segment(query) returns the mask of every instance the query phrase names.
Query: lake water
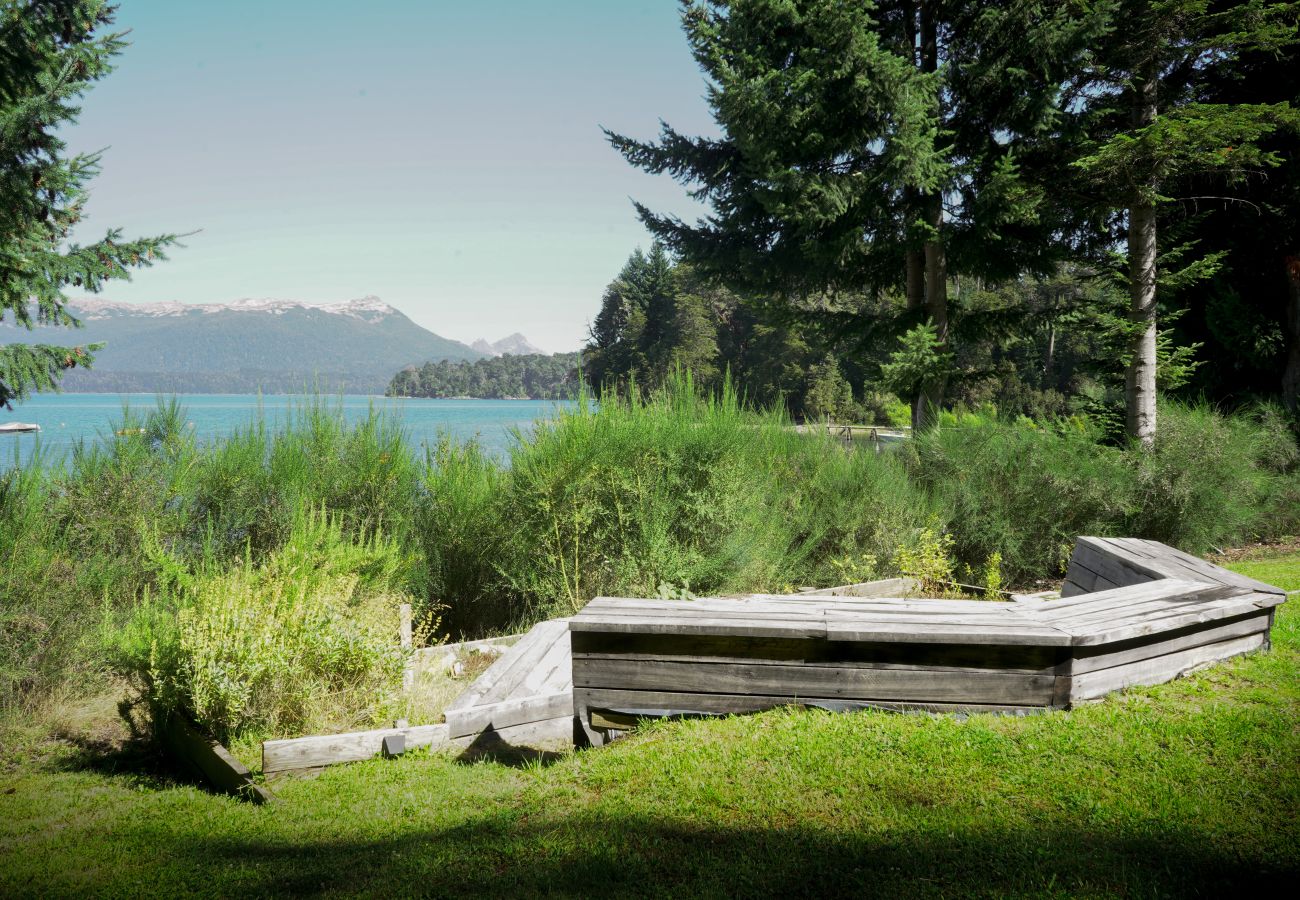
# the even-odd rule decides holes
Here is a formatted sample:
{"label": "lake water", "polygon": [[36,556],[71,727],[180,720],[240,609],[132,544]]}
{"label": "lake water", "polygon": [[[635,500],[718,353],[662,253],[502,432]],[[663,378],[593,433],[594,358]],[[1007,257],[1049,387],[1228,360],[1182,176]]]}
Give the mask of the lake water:
{"label": "lake water", "polygon": [[[397,416],[414,446],[435,441],[442,433],[459,440],[477,439],[481,445],[498,456],[504,456],[515,429],[527,432],[537,420],[552,416],[558,407],[573,405],[557,401],[405,399],[349,395],[325,399],[327,404],[340,408],[349,422],[363,420],[371,408]],[[141,415],[156,406],[156,395],[76,394],[39,394],[15,405],[11,413],[0,408],[0,422],[23,422],[41,425],[40,433],[0,435],[0,471],[18,462],[25,462],[39,443],[43,453],[61,456],[73,448],[78,441],[95,442],[111,435],[115,426],[121,422],[124,403]],[[198,442],[218,441],[262,416],[271,428],[282,425],[293,409],[300,408],[308,398],[283,395],[200,395],[178,395]]]}

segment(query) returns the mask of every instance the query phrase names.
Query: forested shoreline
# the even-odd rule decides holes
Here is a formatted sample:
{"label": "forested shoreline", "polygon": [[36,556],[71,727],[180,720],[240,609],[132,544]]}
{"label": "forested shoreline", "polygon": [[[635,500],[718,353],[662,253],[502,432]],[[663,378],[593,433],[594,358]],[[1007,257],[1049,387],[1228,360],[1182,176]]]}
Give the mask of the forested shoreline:
{"label": "forested shoreline", "polygon": [[579,393],[581,353],[504,355],[470,362],[444,360],[405,368],[393,377],[385,392],[387,396],[400,397],[559,400],[573,400]]}

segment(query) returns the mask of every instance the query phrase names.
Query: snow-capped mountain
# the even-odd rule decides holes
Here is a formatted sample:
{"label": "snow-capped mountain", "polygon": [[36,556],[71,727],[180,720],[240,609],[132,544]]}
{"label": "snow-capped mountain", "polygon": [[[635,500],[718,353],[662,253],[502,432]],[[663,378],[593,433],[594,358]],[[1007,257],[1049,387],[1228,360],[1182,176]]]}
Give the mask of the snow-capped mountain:
{"label": "snow-capped mountain", "polygon": [[444,359],[472,361],[484,355],[459,342],[429,332],[374,296],[341,303],[323,304],[281,299],[243,299],[223,304],[187,304],[175,302],[132,304],[93,299],[70,299],[67,310],[84,324],[82,329],[44,328],[28,331],[14,327],[10,318],[0,325],[0,343],[15,341],[66,345],[105,342],[91,371],[72,370],[62,384],[69,391],[240,392],[259,389],[270,392],[300,391],[305,387],[353,393],[382,393],[393,373],[406,365]]}
{"label": "snow-capped mountain", "polygon": [[481,337],[470,345],[472,349],[480,353],[491,356],[541,354],[545,352],[529,342],[525,336],[517,332],[495,342],[490,343]]}

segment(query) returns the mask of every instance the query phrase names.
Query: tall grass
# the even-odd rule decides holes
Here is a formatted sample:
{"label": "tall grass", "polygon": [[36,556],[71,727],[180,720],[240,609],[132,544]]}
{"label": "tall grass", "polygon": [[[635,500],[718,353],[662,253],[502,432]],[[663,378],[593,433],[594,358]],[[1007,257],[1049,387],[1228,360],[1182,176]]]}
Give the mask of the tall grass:
{"label": "tall grass", "polygon": [[685,374],[643,400],[608,397],[598,406],[584,404],[539,427],[531,439],[514,445],[501,502],[501,519],[511,524],[502,544],[502,584],[533,614],[571,614],[597,594],[655,595],[676,590],[713,593],[778,589],[823,579],[834,554],[866,551],[885,559],[926,520],[926,504],[907,485],[905,473],[894,459],[848,452],[830,439],[795,434],[781,413],[748,410],[728,386],[716,396],[701,396]]}
{"label": "tall grass", "polygon": [[[186,616],[243,616],[261,604],[277,630],[342,629],[388,620],[338,580],[322,587],[306,569],[285,569],[313,516],[326,518],[333,535],[312,558],[321,571],[362,551],[400,560],[375,596],[411,595],[419,613],[441,615],[446,634],[473,636],[523,627],[539,618],[572,613],[595,595],[673,596],[771,591],[889,576],[923,558],[947,572],[971,569],[980,583],[1022,585],[1059,576],[1077,534],[1142,535],[1199,552],[1243,540],[1300,531],[1300,449],[1277,409],[1228,417],[1202,405],[1164,404],[1161,436],[1151,451],[1109,446],[1085,420],[1044,423],[998,421],[992,412],[955,417],[896,454],[847,449],[827,436],[795,434],[781,412],[751,409],[730,388],[705,396],[682,374],[646,397],[587,399],[516,439],[505,462],[447,438],[419,456],[395,421],[377,412],[350,426],[330,400],[309,400],[277,431],[258,419],[218,444],[198,445],[186,428],[184,409],[166,399],[144,413],[129,409],[101,444],[0,475],[0,705],[18,707],[56,686],[96,677],[114,662],[145,674],[142,634],[197,661],[206,643],[181,637]],[[219,713],[193,687],[188,703],[228,727],[296,727],[306,720],[290,701],[252,700]],[[333,677],[305,635],[285,634],[302,652],[280,673],[288,686]],[[220,632],[238,666],[254,667],[233,633]],[[123,639],[101,640],[104,620],[126,629]],[[376,684],[352,669],[359,698]],[[370,700],[350,702],[351,716],[374,706]]]}

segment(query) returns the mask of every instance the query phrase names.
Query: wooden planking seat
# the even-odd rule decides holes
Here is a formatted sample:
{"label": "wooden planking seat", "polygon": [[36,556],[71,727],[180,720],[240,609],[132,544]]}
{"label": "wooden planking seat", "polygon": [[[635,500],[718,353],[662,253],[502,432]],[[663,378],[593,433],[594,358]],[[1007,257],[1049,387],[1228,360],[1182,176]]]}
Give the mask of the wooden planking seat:
{"label": "wooden planking seat", "polygon": [[1066,597],[1167,578],[1185,579],[1227,585],[1264,593],[1283,593],[1280,589],[1228,570],[1158,542],[1134,538],[1111,538],[1080,536],[1076,543],[1061,592],[1062,597]]}
{"label": "wooden planking seat", "polygon": [[692,715],[745,712],[791,703],[828,707],[1024,712],[1065,707],[1130,685],[1159,683],[1209,662],[1267,646],[1275,607],[1286,599],[1284,592],[1149,540],[1080,538],[1069,570],[1075,587],[1059,599],[1032,604],[800,595],[673,601],[600,597],[570,620],[576,735],[596,744],[641,716]]}

